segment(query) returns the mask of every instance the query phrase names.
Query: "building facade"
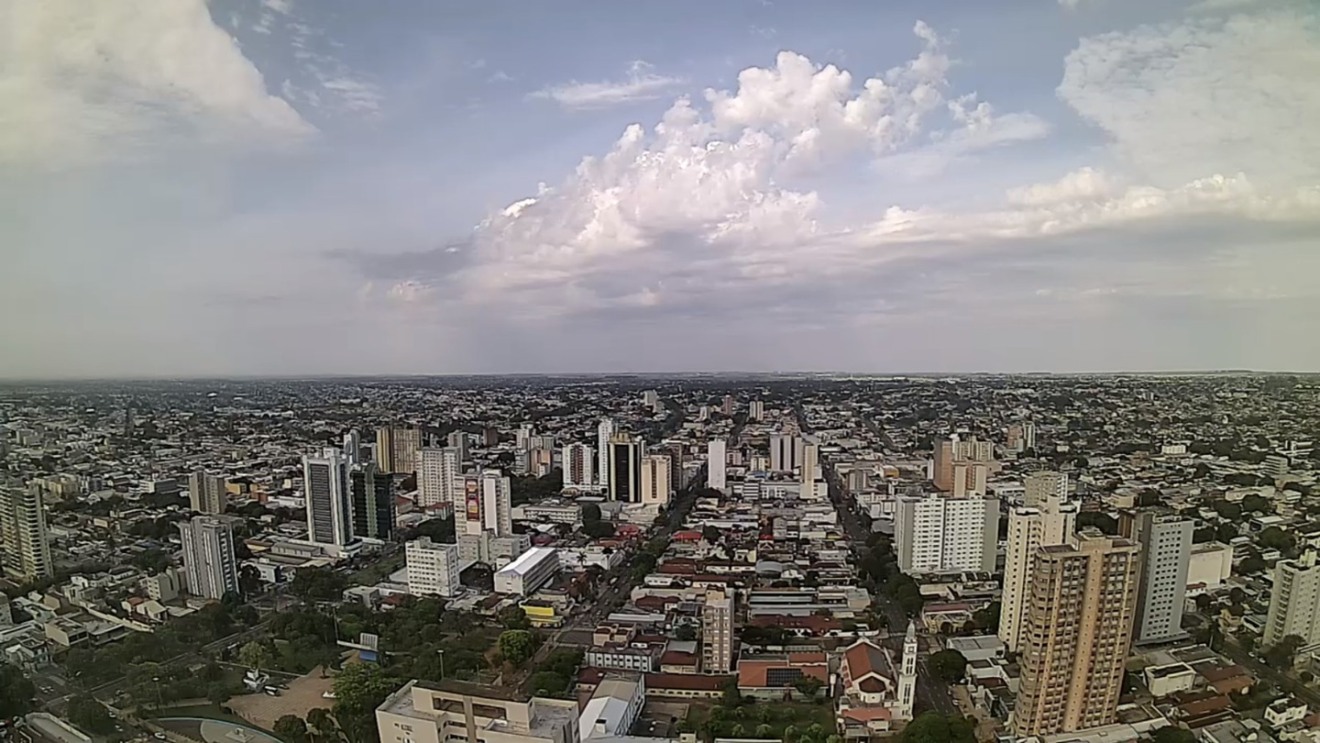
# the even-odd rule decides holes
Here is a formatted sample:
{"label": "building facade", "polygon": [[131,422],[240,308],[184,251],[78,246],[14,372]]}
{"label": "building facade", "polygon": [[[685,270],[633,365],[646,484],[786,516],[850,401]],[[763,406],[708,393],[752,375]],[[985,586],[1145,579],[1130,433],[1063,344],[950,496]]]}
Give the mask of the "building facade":
{"label": "building facade", "polygon": [[557,552],[553,547],[533,547],[522,554],[516,559],[496,572],[494,578],[494,592],[524,596],[531,595],[558,572],[560,567]]}
{"label": "building facade", "polygon": [[418,506],[425,508],[446,504],[456,505],[456,484],[462,476],[462,452],[456,448],[427,447],[419,450],[416,465],[417,499]]}
{"label": "building facade", "polygon": [[609,472],[607,490],[609,500],[624,502],[640,502],[641,484],[641,463],[644,446],[642,441],[626,433],[615,433],[608,444],[608,454]]}
{"label": "building facade", "polygon": [[458,682],[433,683],[413,681],[389,696],[376,710],[377,730],[381,743],[456,743],[462,741],[473,743],[580,743],[578,701],[519,697],[492,688]]}
{"label": "building facade", "polygon": [[670,478],[671,470],[670,456],[656,454],[643,456],[641,466],[640,489],[640,502],[646,505],[656,505],[663,506],[669,503],[673,491]]}
{"label": "building facade", "polygon": [[1282,560],[1275,564],[1274,578],[1266,624],[1262,637],[1262,645],[1267,647],[1277,644],[1289,635],[1295,635],[1302,638],[1304,646],[1320,642],[1320,563],[1316,551],[1307,549],[1296,560]]}
{"label": "building facade", "polygon": [[224,512],[227,500],[226,486],[227,482],[224,477],[211,475],[201,469],[189,474],[189,491],[190,507],[193,511],[204,514],[220,514]]}
{"label": "building facade", "polygon": [[1140,562],[1138,545],[1128,539],[1107,537],[1092,528],[1074,536],[1068,545],[1041,546],[1036,558],[1030,589],[1021,660],[1020,690],[1012,722],[1013,732],[1020,737],[1054,735],[1103,726],[1114,723],[1135,619]]}
{"label": "building facade", "polygon": [[598,425],[597,434],[597,451],[599,459],[597,473],[598,484],[608,492],[611,468],[610,455],[610,445],[615,433],[614,422],[609,418],[603,418]]}
{"label": "building facade", "polygon": [[411,473],[415,471],[418,451],[421,447],[421,430],[415,427],[385,427],[376,431],[376,461],[381,470],[388,473]]}
{"label": "building facade", "polygon": [[711,587],[706,590],[702,614],[702,650],[703,672],[713,674],[728,673],[733,667],[734,614],[735,604],[734,596],[730,589],[719,587]]}
{"label": "building facade", "polygon": [[356,537],[383,540],[389,540],[394,533],[395,521],[394,489],[392,476],[379,470],[374,463],[367,463],[350,472],[350,488],[351,492],[353,533]]}
{"label": "building facade", "polygon": [[408,590],[412,596],[430,596],[453,597],[461,590],[459,549],[457,545],[437,543],[426,537],[421,537],[407,543],[405,550]]}
{"label": "building facade", "polygon": [[971,572],[993,572],[995,568],[998,534],[999,507],[997,498],[984,496],[957,498],[940,495],[905,497],[897,499],[895,513],[895,549],[900,569],[908,574],[925,574]]}
{"label": "building facade", "polygon": [[332,547],[343,547],[353,540],[347,462],[338,448],[328,448],[323,451],[321,456],[303,456],[303,468],[306,512],[309,542]]}
{"label": "building facade", "polygon": [[182,546],[181,554],[183,560],[188,593],[196,596],[218,600],[227,594],[240,592],[238,563],[234,551],[233,533],[229,522],[223,519],[205,515],[200,515],[187,522],[179,522]]}
{"label": "building facade", "polygon": [[4,574],[20,582],[52,576],[55,571],[48,538],[42,491],[40,487],[30,485],[22,488],[0,486],[0,547],[3,551]]}
{"label": "building facade", "polygon": [[[1014,652],[1020,651],[1031,577],[1034,573],[1035,559],[1041,547],[1065,544],[1074,531],[1078,504],[1064,501],[1067,490],[1067,475],[1048,472],[1056,484],[1047,490],[1045,497],[1031,498],[1032,488],[1028,485],[1028,501],[1035,505],[1012,508],[1009,513],[1000,620],[998,634],[1008,649]],[[1063,484],[1058,486],[1059,478]]]}
{"label": "building facade", "polygon": [[1176,515],[1140,511],[1135,518],[1133,538],[1141,547],[1141,568],[1134,639],[1138,643],[1152,643],[1168,641],[1185,636],[1181,624],[1193,537],[1193,522]]}
{"label": "building facade", "polygon": [[725,439],[713,439],[708,442],[707,449],[707,481],[708,487],[722,491],[726,491],[727,485],[726,469],[727,463],[727,445]]}
{"label": "building facade", "polygon": [[564,446],[561,453],[562,485],[563,489],[578,489],[591,487],[595,485],[594,458],[594,450],[589,446],[584,444],[576,443]]}

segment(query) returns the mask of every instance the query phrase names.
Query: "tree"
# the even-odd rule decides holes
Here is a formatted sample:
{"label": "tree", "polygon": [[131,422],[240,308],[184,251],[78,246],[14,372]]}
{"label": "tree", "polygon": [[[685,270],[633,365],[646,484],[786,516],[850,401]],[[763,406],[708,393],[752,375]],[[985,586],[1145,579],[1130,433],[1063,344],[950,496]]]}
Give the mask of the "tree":
{"label": "tree", "polygon": [[960,716],[946,716],[934,711],[928,711],[920,715],[905,727],[898,737],[899,743],[976,743],[975,731],[971,722]]}
{"label": "tree", "polygon": [[592,503],[587,503],[582,507],[581,518],[584,525],[593,522],[599,522],[602,518],[602,513],[599,505]]}
{"label": "tree", "polygon": [[346,579],[343,575],[328,568],[302,568],[297,571],[290,585],[289,591],[294,595],[304,600],[319,601],[330,601],[339,600],[346,585]]}
{"label": "tree", "polygon": [[719,541],[722,535],[722,532],[718,527],[708,524],[703,527],[702,531],[703,539],[707,542],[713,544]]}
{"label": "tree", "polygon": [[1193,535],[1193,543],[1200,544],[1215,541],[1217,535],[1215,527],[1206,526],[1194,530]]}
{"label": "tree", "polygon": [[35,694],[35,687],[19,668],[5,663],[0,663],[0,718],[7,719],[24,715],[33,710],[33,698]]}
{"label": "tree", "polygon": [[318,707],[308,711],[306,718],[307,724],[316,731],[319,735],[329,735],[334,729],[334,722],[328,709]]}
{"label": "tree", "polygon": [[250,668],[258,670],[269,667],[270,659],[270,652],[266,645],[256,641],[252,641],[245,644],[240,648],[238,656],[241,663]]}
{"label": "tree", "polygon": [[723,689],[722,703],[725,708],[735,708],[741,705],[743,700],[736,678],[731,678],[725,685]]}
{"label": "tree", "polygon": [[273,729],[277,736],[287,743],[305,743],[308,739],[306,723],[296,715],[288,714],[277,719]]}
{"label": "tree", "polygon": [[375,719],[375,710],[399,685],[398,681],[390,677],[377,665],[364,663],[346,664],[334,682],[335,702],[333,712],[336,721],[348,740],[368,742],[379,740]]}
{"label": "tree", "polygon": [[83,731],[95,735],[108,735],[114,731],[115,723],[103,705],[89,695],[76,696],[70,700],[66,712],[68,720]]}
{"label": "tree", "polygon": [[221,682],[215,682],[207,685],[206,694],[208,701],[218,706],[229,700],[231,695],[229,687],[225,684]]}
{"label": "tree", "polygon": [[1198,611],[1202,613],[1208,613],[1213,604],[1213,600],[1211,596],[1203,593],[1204,594],[1199,594],[1193,599]]}
{"label": "tree", "polygon": [[696,632],[694,626],[690,623],[684,623],[677,626],[675,630],[675,639],[681,641],[691,641],[696,639]]}
{"label": "tree", "polygon": [[809,699],[814,698],[824,685],[822,681],[813,676],[803,675],[793,681],[793,687],[801,694]]}
{"label": "tree", "polygon": [[537,647],[536,637],[530,632],[525,630],[507,630],[501,633],[497,641],[497,646],[503,658],[516,666],[522,664],[532,657]]}
{"label": "tree", "polygon": [[1267,567],[1265,561],[1258,555],[1249,555],[1240,562],[1238,566],[1238,571],[1242,574],[1250,574],[1264,571]]}
{"label": "tree", "polygon": [[1107,535],[1113,536],[1118,534],[1118,523],[1116,519],[1105,513],[1097,511],[1083,511],[1077,515],[1075,521],[1076,527],[1079,531],[1086,527],[1094,527]]}
{"label": "tree", "polygon": [[1195,735],[1188,730],[1178,727],[1170,726],[1166,726],[1155,731],[1152,736],[1153,743],[1195,743],[1196,739]]}
{"label": "tree", "polygon": [[986,631],[997,631],[1002,607],[999,602],[994,602],[981,609],[974,612],[972,618],[974,626],[979,630]]}
{"label": "tree", "polygon": [[1243,498],[1241,505],[1241,511],[1246,512],[1257,512],[1265,514],[1273,513],[1273,506],[1269,500],[1259,495],[1252,494]]}
{"label": "tree", "polygon": [[514,630],[527,630],[531,628],[531,623],[524,610],[521,606],[516,605],[512,605],[500,611],[498,617],[501,625],[507,629]]}
{"label": "tree", "polygon": [[1257,541],[1262,547],[1275,549],[1285,552],[1290,552],[1293,548],[1293,539],[1287,532],[1276,526],[1270,526],[1262,531],[1258,536]]}
{"label": "tree", "polygon": [[964,678],[967,662],[964,656],[956,650],[946,649],[931,655],[927,664],[932,674],[946,683],[952,684],[960,681]]}
{"label": "tree", "polygon": [[1241,516],[1243,508],[1241,505],[1227,501],[1221,500],[1213,503],[1212,507],[1222,519],[1233,521],[1238,520]]}
{"label": "tree", "polygon": [[1304,643],[1304,639],[1297,635],[1287,635],[1277,643],[1265,650],[1263,654],[1266,661],[1271,667],[1282,670],[1291,669],[1297,651]]}
{"label": "tree", "polygon": [[1224,522],[1216,526],[1216,540],[1226,544],[1236,537],[1240,534],[1238,527],[1233,522]]}

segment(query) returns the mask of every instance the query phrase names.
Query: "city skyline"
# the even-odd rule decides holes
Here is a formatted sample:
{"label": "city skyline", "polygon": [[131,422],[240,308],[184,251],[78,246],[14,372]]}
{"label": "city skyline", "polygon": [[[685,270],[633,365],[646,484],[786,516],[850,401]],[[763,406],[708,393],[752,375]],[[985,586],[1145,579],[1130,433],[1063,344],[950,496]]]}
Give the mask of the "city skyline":
{"label": "city skyline", "polygon": [[989,10],[975,2],[678,2],[656,7],[395,2],[381,12],[340,0],[146,0],[97,4],[16,2],[0,13],[24,34],[0,45],[0,90],[15,102],[0,121],[0,239],[6,246],[0,294],[0,379],[624,372],[669,368],[767,370],[781,367],[789,347],[794,369],[893,372],[1162,371],[1176,369],[1320,370],[1320,347],[1298,341],[1319,309],[1320,137],[1304,124],[1320,113],[1320,98],[1306,71],[1320,63],[1320,10],[1303,0],[1010,0]]}

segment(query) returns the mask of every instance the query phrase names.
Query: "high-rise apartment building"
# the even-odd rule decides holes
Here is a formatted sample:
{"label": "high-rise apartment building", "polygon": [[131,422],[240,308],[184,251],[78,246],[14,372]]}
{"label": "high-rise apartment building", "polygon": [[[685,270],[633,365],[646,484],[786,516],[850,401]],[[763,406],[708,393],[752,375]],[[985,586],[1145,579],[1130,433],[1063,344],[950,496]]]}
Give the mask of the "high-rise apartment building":
{"label": "high-rise apartment building", "polygon": [[821,478],[819,458],[819,445],[815,440],[804,442],[802,449],[802,456],[799,464],[800,474],[801,493],[803,498],[810,498],[816,481]]}
{"label": "high-rise apartment building", "polygon": [[448,434],[446,438],[446,447],[456,449],[459,453],[460,462],[465,462],[470,461],[469,443],[468,434],[461,430],[456,430]]}
{"label": "high-rise apartment building", "polygon": [[415,471],[418,451],[421,447],[421,430],[416,427],[385,427],[377,431],[376,444],[377,463],[381,471],[392,473],[410,473]]}
{"label": "high-rise apartment building", "polygon": [[227,594],[240,592],[238,563],[235,555],[232,529],[228,521],[213,516],[199,515],[188,521],[179,523],[182,547],[181,552],[186,578],[188,592],[196,596],[218,600]]}
{"label": "high-rise apartment building", "polygon": [[727,394],[722,398],[721,413],[726,416],[733,416],[735,409],[735,400],[733,396]]}
{"label": "high-rise apartment building", "polygon": [[900,569],[907,574],[929,574],[971,572],[993,572],[995,568],[998,535],[999,503],[995,497],[981,496],[958,498],[941,495],[930,495],[921,497],[902,497],[897,500],[895,515],[895,549]]}
{"label": "high-rise apartment building", "polygon": [[462,477],[462,453],[456,448],[436,448],[428,447],[420,449],[417,455],[416,473],[417,491],[417,505],[423,508],[429,508],[444,504],[453,504],[457,501],[456,482]]}
{"label": "high-rise apartment building", "polygon": [[706,590],[704,605],[702,609],[702,632],[703,672],[713,674],[729,673],[733,665],[734,613],[734,596],[731,589],[723,587],[711,587]]}
{"label": "high-rise apartment building", "polygon": [[640,502],[641,483],[640,482],[642,453],[644,449],[643,442],[627,433],[616,433],[610,440],[608,447],[608,463],[610,468],[607,490],[609,500],[625,502]]}
{"label": "high-rise apartment building", "polygon": [[321,456],[303,456],[305,503],[309,541],[323,546],[342,547],[353,541],[353,533],[347,463],[339,449],[329,448],[323,451]]}
{"label": "high-rise apartment building", "polygon": [[610,473],[610,443],[614,436],[615,430],[613,421],[609,418],[603,418],[598,425],[597,434],[597,451],[599,458],[597,471],[598,483],[604,489],[608,490]]}
{"label": "high-rise apartment building", "polygon": [[952,439],[942,439],[935,442],[932,478],[935,487],[939,490],[947,492],[953,490],[953,480],[954,472],[953,467],[955,456],[956,437]]}
{"label": "high-rise apartment building", "polygon": [[460,535],[476,536],[488,531],[500,537],[512,534],[511,480],[498,469],[486,469],[479,475],[465,475],[459,481],[462,502],[455,505],[456,533]]}
{"label": "high-rise apartment building", "polygon": [[10,487],[0,486],[0,547],[3,551],[3,562],[5,575],[19,582],[48,577],[55,573],[47,533],[42,491],[39,487],[30,485],[26,487]]}
{"label": "high-rise apartment building", "polygon": [[1181,624],[1193,538],[1194,523],[1177,515],[1143,511],[1136,515],[1133,538],[1141,547],[1141,566],[1134,637],[1136,643],[1164,642],[1185,636]]}
{"label": "high-rise apartment building", "polygon": [[791,472],[800,467],[804,442],[800,438],[791,434],[778,433],[771,434],[769,443],[770,453],[770,470],[781,472]]}
{"label": "high-rise apartment building", "polygon": [[1034,505],[1010,508],[1008,519],[1008,534],[998,635],[1010,651],[1017,652],[1021,649],[1027,602],[1036,556],[1042,546],[1066,544],[1074,531],[1078,505],[1066,501],[1067,475],[1060,473],[1036,473],[1027,478],[1028,501]]}
{"label": "high-rise apartment building", "polygon": [[640,502],[649,505],[658,505],[663,506],[668,504],[672,493],[670,474],[670,456],[656,454],[643,456],[641,465],[640,488]]}
{"label": "high-rise apartment building", "polygon": [[360,538],[388,540],[394,532],[395,522],[394,490],[392,475],[380,471],[374,463],[366,463],[350,471],[353,533]]}
{"label": "high-rise apartment building", "polygon": [[749,403],[748,414],[748,421],[761,422],[764,418],[764,403],[760,400],[753,400]]}
{"label": "high-rise apartment building", "polygon": [[561,453],[562,487],[566,489],[573,488],[577,489],[586,488],[594,485],[594,452],[591,446],[578,443],[564,446]]}
{"label": "high-rise apartment building", "polygon": [[189,475],[189,497],[191,510],[205,514],[220,514],[224,512],[227,501],[227,482],[225,477],[211,475],[203,470],[197,470]]}
{"label": "high-rise apartment building", "polygon": [[974,494],[986,494],[988,482],[989,468],[986,464],[968,461],[956,461],[953,466],[952,494],[956,497],[961,497]]}
{"label": "high-rise apartment building", "polygon": [[461,587],[460,576],[460,560],[459,549],[456,544],[446,544],[433,542],[429,537],[422,537],[407,542],[405,550],[408,590],[410,595],[452,597],[458,593]]}
{"label": "high-rise apartment building", "polygon": [[1262,638],[1262,645],[1268,647],[1278,644],[1287,636],[1295,635],[1301,638],[1304,646],[1320,642],[1320,563],[1316,550],[1306,549],[1296,560],[1281,560],[1274,566],[1274,580],[1270,600],[1270,605]]}
{"label": "high-rise apartment building", "polygon": [[350,468],[355,467],[363,462],[361,438],[357,429],[352,429],[343,437],[342,451],[345,458],[348,462]]}
{"label": "high-rise apartment building", "polygon": [[709,440],[707,450],[707,483],[709,488],[725,491],[727,487],[726,467],[727,463],[727,445],[724,439],[717,438]]}
{"label": "high-rise apartment building", "polygon": [[989,471],[988,465],[994,460],[993,442],[977,440],[974,436],[963,440],[955,433],[948,440],[936,440],[932,468],[932,481],[938,490],[960,494],[985,491],[985,481]]}
{"label": "high-rise apartment building", "polygon": [[1024,422],[1011,424],[1008,428],[1006,438],[1006,448],[1012,451],[1020,453],[1029,449],[1034,450],[1036,445],[1036,434],[1034,422]]}
{"label": "high-rise apartment building", "polygon": [[1115,721],[1126,659],[1130,648],[1135,615],[1140,556],[1138,545],[1126,539],[1106,537],[1092,528],[1074,536],[1070,544],[1041,547],[1036,558],[1030,589],[1022,653],[1020,693],[1013,715],[1013,732],[1019,737],[1055,735],[1108,725]]}

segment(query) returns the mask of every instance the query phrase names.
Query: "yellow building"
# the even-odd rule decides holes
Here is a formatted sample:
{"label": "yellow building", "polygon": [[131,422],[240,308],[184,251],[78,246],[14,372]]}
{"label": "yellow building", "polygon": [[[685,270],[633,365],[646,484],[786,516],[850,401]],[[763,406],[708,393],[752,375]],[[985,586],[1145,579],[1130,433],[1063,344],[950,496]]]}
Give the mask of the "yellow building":
{"label": "yellow building", "polygon": [[534,627],[555,627],[563,624],[563,617],[558,612],[557,608],[551,604],[539,602],[529,602],[522,605],[525,614]]}

